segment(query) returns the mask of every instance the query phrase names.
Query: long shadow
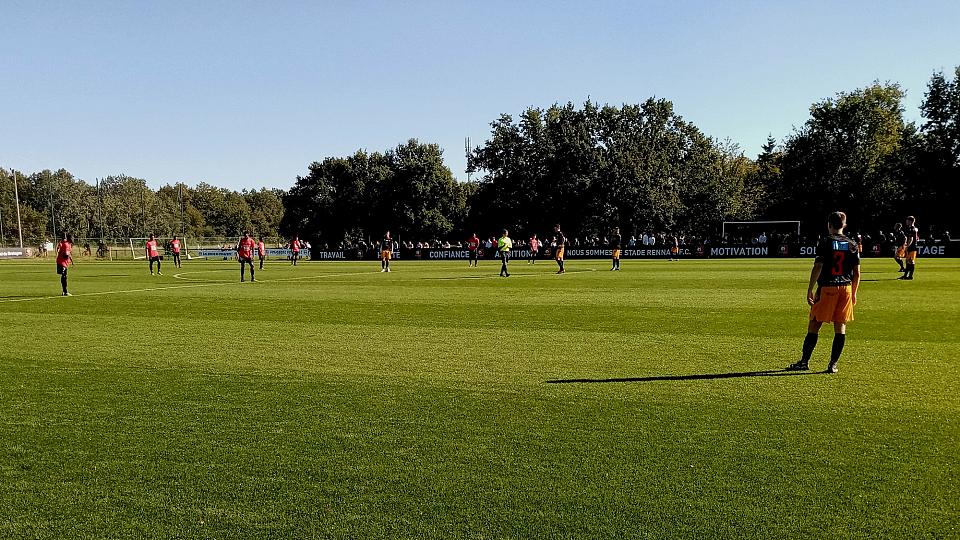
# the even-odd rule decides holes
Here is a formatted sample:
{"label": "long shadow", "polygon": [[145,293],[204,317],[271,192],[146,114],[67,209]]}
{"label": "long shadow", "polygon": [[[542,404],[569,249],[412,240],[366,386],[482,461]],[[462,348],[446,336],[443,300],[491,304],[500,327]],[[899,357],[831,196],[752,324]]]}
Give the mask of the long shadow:
{"label": "long shadow", "polygon": [[798,376],[821,374],[826,372],[806,371],[790,371],[782,370],[771,370],[747,372],[740,372],[705,374],[678,375],[598,379],[561,379],[544,381],[548,384],[585,383],[621,383],[644,382],[671,381],[706,380],[753,377],[765,377]]}

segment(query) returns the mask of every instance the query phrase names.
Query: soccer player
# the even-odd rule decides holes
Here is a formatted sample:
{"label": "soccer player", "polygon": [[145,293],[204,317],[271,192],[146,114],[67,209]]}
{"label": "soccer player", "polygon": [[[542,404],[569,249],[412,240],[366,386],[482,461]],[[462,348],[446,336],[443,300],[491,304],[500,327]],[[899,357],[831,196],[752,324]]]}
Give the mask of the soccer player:
{"label": "soccer player", "polygon": [[480,241],[475,232],[467,241],[467,246],[469,258],[468,263],[468,267],[476,267],[478,263],[478,249],[480,245]]}
{"label": "soccer player", "polygon": [[915,224],[915,220],[914,216],[908,216],[905,221],[906,249],[906,257],[905,274],[897,279],[908,280],[914,279],[915,263],[918,252],[919,231]]}
{"label": "soccer player", "polygon": [[73,240],[71,234],[64,234],[64,238],[57,244],[57,255],[56,260],[57,268],[57,272],[60,276],[63,296],[72,296],[68,291],[67,280],[68,268],[73,262],[72,256]]}
{"label": "soccer player", "polygon": [[610,245],[612,252],[612,266],[611,271],[620,271],[620,261],[622,236],[618,227],[614,227],[610,239]]}
{"label": "soccer player", "polygon": [[528,264],[534,264],[539,252],[541,243],[536,234],[534,233],[529,240],[529,253]]}
{"label": "soccer player", "polygon": [[670,256],[668,260],[673,261],[679,260],[679,242],[678,238],[674,233],[668,238],[669,246]]}
{"label": "soccer player", "polygon": [[259,269],[262,270],[263,268],[265,256],[266,253],[265,248],[264,237],[260,235],[257,245],[257,250],[259,261]]}
{"label": "soccer player", "polygon": [[151,234],[145,245],[145,252],[146,256],[149,261],[151,275],[154,275],[153,266],[155,262],[157,266],[156,275],[162,275],[161,270],[161,258],[158,246],[158,242],[156,239],[154,234]]}
{"label": "soccer player", "polygon": [[174,236],[170,244],[171,252],[174,260],[175,268],[181,268],[181,261],[180,257],[181,249],[181,242],[176,235]]}
{"label": "soccer player", "polygon": [[244,282],[245,264],[249,265],[251,278],[251,282],[255,282],[253,262],[253,251],[255,247],[255,242],[250,236],[249,232],[245,232],[243,237],[239,242],[236,248],[238,260],[240,264],[240,281]]}
{"label": "soccer player", "polygon": [[392,257],[393,245],[393,240],[388,229],[380,243],[381,272],[391,272],[390,265],[390,261]]}
{"label": "soccer player", "polygon": [[291,264],[295,266],[297,265],[297,260],[299,259],[299,255],[301,246],[298,236],[295,236],[289,245],[291,250]]}
{"label": "soccer player", "polygon": [[903,231],[903,225],[899,222],[894,225],[893,242],[894,258],[898,265],[901,273],[906,271],[903,261],[903,259],[906,255],[907,238]]}
{"label": "soccer player", "polygon": [[555,259],[559,268],[556,274],[561,274],[565,273],[564,266],[564,254],[566,241],[566,237],[562,232],[559,224],[556,224],[554,230]]}
{"label": "soccer player", "polygon": [[[823,323],[833,322],[835,331],[830,361],[826,370],[830,373],[836,373],[838,361],[845,343],[846,323],[853,320],[853,310],[857,300],[857,292],[860,280],[860,259],[856,243],[842,234],[846,224],[846,215],[842,212],[833,212],[828,217],[827,224],[829,235],[821,240],[817,247],[815,263],[811,271],[807,293],[807,302],[811,307],[808,326],[808,332],[803,343],[801,359],[787,368],[789,370],[808,370],[810,358],[818,340],[818,333]],[[814,285],[818,287],[814,293]]]}
{"label": "soccer player", "polygon": [[497,244],[498,252],[499,252],[502,264],[500,272],[500,277],[509,277],[507,265],[509,258],[510,251],[513,246],[512,240],[509,236],[508,230],[504,229],[502,232],[502,236],[498,239]]}

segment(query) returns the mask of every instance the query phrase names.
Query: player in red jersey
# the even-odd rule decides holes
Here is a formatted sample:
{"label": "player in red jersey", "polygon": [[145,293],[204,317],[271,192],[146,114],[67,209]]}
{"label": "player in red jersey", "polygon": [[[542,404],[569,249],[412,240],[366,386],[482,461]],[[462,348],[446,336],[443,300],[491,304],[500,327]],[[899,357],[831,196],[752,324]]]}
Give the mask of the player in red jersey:
{"label": "player in red jersey", "polygon": [[57,273],[61,276],[62,296],[71,296],[67,288],[67,277],[69,265],[73,263],[72,254],[73,243],[71,234],[65,234],[63,239],[58,243],[56,263],[57,265]]}
{"label": "player in red jersey", "polygon": [[257,250],[259,261],[259,269],[261,270],[263,269],[264,261],[266,253],[264,240],[263,236],[260,236],[257,245]]}
{"label": "player in red jersey", "polygon": [[787,368],[789,370],[807,370],[810,358],[818,340],[818,333],[823,323],[833,322],[835,331],[830,361],[826,372],[837,373],[837,363],[845,343],[846,323],[854,319],[853,315],[860,279],[860,258],[856,243],[842,234],[846,224],[846,215],[842,212],[833,212],[828,217],[828,229],[829,235],[821,240],[817,247],[815,263],[811,271],[807,294],[807,302],[811,307],[808,326],[808,331],[803,344],[801,359]]}
{"label": "player in red jersey", "polygon": [[181,249],[181,242],[176,235],[174,236],[170,243],[170,247],[174,262],[176,268],[181,268],[181,261],[180,257]]}
{"label": "player in red jersey", "polygon": [[468,263],[468,267],[476,267],[478,262],[478,250],[480,245],[480,241],[475,232],[467,241],[467,246],[469,258]]}
{"label": "player in red jersey", "polygon": [[240,282],[245,282],[245,278],[244,274],[245,270],[244,264],[249,265],[251,278],[251,282],[256,281],[254,275],[253,259],[252,259],[255,246],[255,242],[250,236],[249,232],[245,232],[243,238],[240,239],[236,248],[238,260],[240,263]]}
{"label": "player in red jersey", "polygon": [[151,234],[145,246],[145,251],[146,257],[149,261],[151,275],[154,275],[153,266],[155,262],[157,266],[156,275],[162,275],[161,270],[161,258],[159,250],[158,242],[153,234]]}
{"label": "player in red jersey", "polygon": [[296,235],[290,243],[291,255],[291,261],[292,265],[296,266],[300,251],[301,243]]}
{"label": "player in red jersey", "polygon": [[541,245],[541,241],[538,239],[537,234],[533,233],[529,241],[528,264],[534,264],[539,252]]}

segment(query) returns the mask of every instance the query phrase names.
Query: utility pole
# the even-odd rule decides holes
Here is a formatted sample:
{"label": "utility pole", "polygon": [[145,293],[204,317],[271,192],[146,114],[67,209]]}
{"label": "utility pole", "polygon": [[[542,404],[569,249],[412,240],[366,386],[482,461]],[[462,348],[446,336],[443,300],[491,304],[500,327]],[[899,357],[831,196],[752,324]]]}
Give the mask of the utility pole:
{"label": "utility pole", "polygon": [[23,247],[23,240],[21,220],[19,203],[18,192],[17,171],[12,171],[13,175],[14,188],[15,196],[15,201],[17,216],[17,225],[19,237],[19,246],[22,251]]}
{"label": "utility pole", "polygon": [[54,210],[54,202],[53,187],[51,182],[50,191],[49,189],[50,201],[51,222],[52,228],[53,240],[57,242],[56,225]]}
{"label": "utility pole", "polygon": [[178,198],[180,213],[180,235],[182,239],[184,236],[184,210],[182,189],[184,184],[182,182],[178,184]]}
{"label": "utility pole", "polygon": [[470,163],[471,151],[471,141],[470,137],[465,137],[465,155],[467,162],[466,172],[468,177],[468,182],[471,182],[472,176],[473,168]]}

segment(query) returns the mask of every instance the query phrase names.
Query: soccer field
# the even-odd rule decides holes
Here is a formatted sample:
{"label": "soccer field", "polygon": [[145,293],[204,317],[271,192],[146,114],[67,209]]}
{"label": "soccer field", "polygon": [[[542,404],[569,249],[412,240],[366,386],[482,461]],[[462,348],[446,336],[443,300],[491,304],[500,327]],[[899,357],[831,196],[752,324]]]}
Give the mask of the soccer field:
{"label": "soccer field", "polygon": [[866,259],[856,315],[837,374],[824,374],[833,330],[824,327],[809,372],[782,372],[798,356],[806,327],[809,260],[626,261],[621,272],[608,272],[609,261],[568,261],[568,273],[558,277],[551,262],[513,262],[511,278],[497,278],[498,262],[394,262],[392,274],[379,273],[379,263],[320,262],[294,266],[270,260],[256,283],[240,283],[236,263],[191,261],[151,277],[145,263],[78,263],[70,272],[72,298],[61,297],[53,262],[0,261],[0,538],[203,538],[309,537],[330,538],[665,538],[958,538],[960,530],[960,260],[920,260],[915,282],[898,281],[893,261]]}

